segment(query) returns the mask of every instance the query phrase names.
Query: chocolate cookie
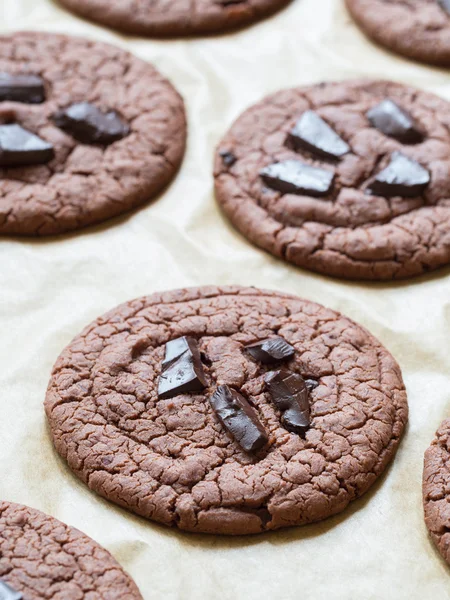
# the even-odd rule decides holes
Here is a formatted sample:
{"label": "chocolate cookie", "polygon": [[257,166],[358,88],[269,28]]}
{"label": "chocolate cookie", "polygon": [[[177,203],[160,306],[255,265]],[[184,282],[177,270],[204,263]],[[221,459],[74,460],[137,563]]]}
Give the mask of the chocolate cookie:
{"label": "chocolate cookie", "polygon": [[173,178],[181,162],[185,147],[186,127],[183,101],[171,84],[150,65],[122,50],[109,45],[69,36],[30,32],[0,36],[0,233],[35,236],[56,234],[104,221],[147,202],[158,194]]}
{"label": "chocolate cookie", "polygon": [[450,263],[450,104],[436,96],[394,83],[378,81],[347,81],[281,91],[266,98],[240,116],[219,144],[215,162],[215,184],[217,198],[225,213],[240,232],[258,246],[287,261],[317,272],[350,279],[390,280],[411,277]]}
{"label": "chocolate cookie", "polygon": [[82,17],[127,33],[149,36],[181,36],[201,34],[220,33],[251,24],[272,14],[288,4],[291,0],[196,0],[192,2],[177,0],[176,4],[162,1],[143,0],[58,0],[66,7]]}
{"label": "chocolate cookie", "polygon": [[432,538],[446,562],[450,565],[450,418],[441,424],[431,445],[425,453],[423,480],[423,497],[425,517],[425,521]]}
{"label": "chocolate cookie", "polygon": [[125,303],[91,324],[64,350],[54,366],[46,397],[45,406],[55,447],[78,477],[98,494],[146,518],[188,531],[227,534],[247,534],[318,521],[345,509],[349,502],[365,493],[385,469],[395,453],[407,419],[407,399],[400,369],[390,354],[367,331],[339,313],[290,295],[244,287],[204,287],[161,293]]}
{"label": "chocolate cookie", "polygon": [[450,66],[450,0],[346,0],[347,7],[354,19],[368,37],[374,41],[390,50],[408,58],[431,64],[443,66]]}
{"label": "chocolate cookie", "polygon": [[0,501],[0,599],[5,600],[46,600],[50,598],[69,600],[78,600],[85,597],[94,600],[113,600],[117,599],[142,600],[142,596],[132,580],[109,553],[86,535],[39,511],[21,505]]}

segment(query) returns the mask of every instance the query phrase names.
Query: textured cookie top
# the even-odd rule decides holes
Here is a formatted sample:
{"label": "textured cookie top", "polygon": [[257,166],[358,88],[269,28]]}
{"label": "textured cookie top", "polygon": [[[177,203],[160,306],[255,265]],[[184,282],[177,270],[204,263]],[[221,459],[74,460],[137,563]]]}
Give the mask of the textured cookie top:
{"label": "textured cookie top", "polygon": [[0,501],[0,581],[5,583],[17,592],[23,594],[24,600],[79,600],[83,598],[91,600],[143,600],[135,584],[108,552],[87,536],[55,519],[36,510],[20,505]]}
{"label": "textured cookie top", "polygon": [[350,12],[358,24],[368,36],[378,43],[393,51],[412,59],[438,65],[450,66],[450,2],[446,0],[346,0],[347,5]]}
{"label": "textured cookie top", "polygon": [[[430,94],[395,83],[374,81],[354,81],[326,84],[281,91],[266,98],[240,116],[219,144],[215,164],[216,195],[220,204],[235,226],[255,244],[288,261],[315,271],[346,278],[391,279],[413,276],[450,262],[450,104]],[[298,120],[308,111],[312,111],[330,127],[350,149],[337,158],[331,159],[292,145],[290,134]],[[375,177],[388,167],[397,153],[417,163],[427,182],[414,197],[386,197],[371,189]],[[270,164],[299,161],[335,178],[316,193],[324,177],[319,177],[314,194],[276,191],[262,175]],[[423,135],[422,142],[406,143],[381,131],[371,123],[367,114],[388,98],[410,115]]]}
{"label": "textured cookie top", "polygon": [[180,0],[170,3],[160,0],[58,0],[65,6],[76,13],[86,18],[128,33],[155,36],[170,36],[189,35],[222,32],[249,24],[269,15],[287,4],[291,0]]}
{"label": "textured cookie top", "polygon": [[[55,446],[74,472],[97,493],[147,518],[191,531],[233,534],[250,533],[316,521],[343,510],[349,502],[365,492],[385,468],[396,449],[407,418],[406,395],[399,367],[388,352],[365,330],[338,313],[296,297],[256,289],[206,287],[162,293],[125,303],[88,326],[63,352],[54,366],[45,405]],[[311,425],[304,437],[286,430],[263,382],[270,367],[255,359],[243,347],[277,334],[296,349],[288,368],[319,383],[310,393]],[[202,391],[185,393],[166,399],[158,399],[158,388],[167,342],[186,335],[197,339],[207,387]],[[252,405],[268,437],[269,444],[257,454],[245,453],[222,425],[208,400],[219,386],[226,386],[238,391]]]}
{"label": "textured cookie top", "polygon": [[[0,101],[0,122],[16,123],[53,145],[55,157],[46,164],[0,169],[0,233],[30,235],[48,235],[78,228],[110,218],[148,201],[170,181],[180,164],[184,150],[186,129],[183,101],[169,82],[147,63],[122,50],[106,44],[60,35],[31,32],[0,37],[0,73],[37,75],[44,80],[45,100],[39,103]],[[105,113],[115,111],[131,131],[122,138],[107,144],[81,143],[56,123],[54,115],[72,105],[89,102]]]}
{"label": "textured cookie top", "polygon": [[426,524],[432,538],[446,562],[450,565],[450,418],[441,424],[431,445],[427,450],[425,454],[423,480],[423,498]]}

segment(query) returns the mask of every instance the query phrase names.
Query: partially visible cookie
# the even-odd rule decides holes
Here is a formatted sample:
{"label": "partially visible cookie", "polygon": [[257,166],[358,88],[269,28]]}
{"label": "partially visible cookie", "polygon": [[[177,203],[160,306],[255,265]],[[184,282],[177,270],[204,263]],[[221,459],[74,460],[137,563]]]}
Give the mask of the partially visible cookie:
{"label": "partially visible cookie", "polygon": [[440,426],[432,443],[425,453],[423,480],[423,497],[425,517],[425,521],[432,538],[446,562],[450,565],[450,419],[446,419]]}
{"label": "partially visible cookie", "polygon": [[312,302],[277,292],[237,287],[203,287],[156,294],[123,304],[92,323],[66,347],[54,366],[46,398],[45,407],[55,447],[77,476],[98,494],[148,519],[189,531],[224,534],[249,534],[319,521],[344,510],[351,501],[365,493],[383,472],[395,454],[407,419],[407,398],[399,366],[383,346],[364,329],[342,315]]}
{"label": "partially visible cookie", "polygon": [[91,600],[142,600],[141,594],[133,581],[109,553],[86,535],[39,511],[21,505],[0,501],[0,599],[5,600],[78,600],[85,598]]}
{"label": "partially visible cookie", "polygon": [[215,161],[215,186],[218,203],[235,227],[254,244],[289,262],[317,272],[348,279],[391,280],[411,277],[450,264],[450,103],[433,95],[401,84],[384,81],[357,80],[322,84],[279,91],[246,110],[235,122],[218,145]]}
{"label": "partially visible cookie", "polygon": [[179,36],[220,33],[251,24],[270,15],[288,4],[291,0],[180,0],[170,3],[158,0],[59,0],[62,4],[75,13],[85,18],[127,33],[149,36]]}
{"label": "partially visible cookie", "polygon": [[440,66],[450,66],[450,0],[346,0],[347,7],[355,20],[367,36],[377,43],[392,51],[411,59]]}
{"label": "partially visible cookie", "polygon": [[104,221],[150,201],[172,180],[180,165],[184,152],[186,136],[186,122],[183,101],[172,85],[151,65],[114,46],[79,38],[48,33],[28,32],[0,36],[0,234],[36,236],[57,234]]}

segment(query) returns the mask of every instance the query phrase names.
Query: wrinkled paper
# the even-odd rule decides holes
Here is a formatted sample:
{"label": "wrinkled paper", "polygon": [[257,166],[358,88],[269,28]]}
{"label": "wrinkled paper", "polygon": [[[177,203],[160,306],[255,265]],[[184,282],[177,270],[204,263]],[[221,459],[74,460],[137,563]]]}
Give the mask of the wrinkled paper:
{"label": "wrinkled paper", "polygon": [[[450,268],[403,284],[345,283],[288,266],[250,245],[223,219],[213,198],[212,167],[213,148],[235,118],[252,103],[280,88],[328,80],[365,76],[385,78],[411,83],[450,99],[449,73],[397,58],[369,43],[352,23],[341,0],[297,0],[273,18],[238,33],[204,39],[160,41],[125,37],[74,17],[50,0],[0,0],[0,26],[1,30],[34,29],[77,34],[117,44],[154,63],[175,84],[187,102],[190,135],[186,157],[178,177],[160,199],[131,214],[83,232],[46,240],[0,239],[0,497],[38,508],[84,531],[111,551],[139,585],[145,600],[300,600],[381,600],[450,599],[450,572],[428,538],[422,515],[421,486],[423,455],[442,419],[450,414]],[[295,293],[346,313],[376,335],[396,357],[402,368],[409,394],[410,422],[394,464],[373,489],[343,513],[320,524],[247,538],[230,538],[184,534],[140,519],[94,495],[73,475],[52,448],[42,405],[51,368],[61,350],[91,320],[123,301],[159,290],[211,283],[251,284]]]}

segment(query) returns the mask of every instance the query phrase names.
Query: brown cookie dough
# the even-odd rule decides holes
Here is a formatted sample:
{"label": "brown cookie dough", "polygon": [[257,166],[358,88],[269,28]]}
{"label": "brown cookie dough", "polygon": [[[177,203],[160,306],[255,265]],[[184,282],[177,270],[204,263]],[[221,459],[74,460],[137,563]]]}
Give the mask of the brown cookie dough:
{"label": "brown cookie dough", "polygon": [[[314,271],[343,278],[379,280],[387,280],[411,277],[450,263],[450,103],[433,95],[395,83],[364,80],[322,84],[277,92],[250,108],[240,116],[219,144],[215,162],[215,185],[217,199],[225,213],[240,232],[256,245],[287,261]],[[279,193],[262,180],[261,170],[271,164],[286,160],[296,160],[335,174],[332,191],[321,198],[307,194]],[[387,167],[396,151],[420,164],[429,174],[431,181],[422,194],[415,197],[385,197],[368,193],[372,179]],[[300,117],[308,110],[316,112],[351,148],[335,161],[301,149],[294,150],[287,142],[288,135]],[[385,99],[390,99],[413,117],[423,134],[423,142],[403,143],[372,126],[366,114]]]}
{"label": "brown cookie dough", "polygon": [[450,418],[441,424],[431,445],[425,453],[423,480],[423,499],[426,525],[432,538],[446,562],[450,565]]}
{"label": "brown cookie dough", "polygon": [[133,581],[109,553],[86,535],[39,511],[21,505],[0,501],[0,582],[5,583],[23,596],[24,600],[80,600],[84,598],[91,600],[142,600],[141,594]]}
{"label": "brown cookie dough", "polygon": [[[55,447],[78,477],[100,495],[144,517],[188,531],[227,534],[247,534],[318,521],[345,509],[349,502],[365,493],[393,458],[407,419],[407,398],[400,370],[392,356],[364,329],[338,313],[308,301],[275,292],[230,286],[196,288],[160,293],[123,304],[88,326],[62,353],[54,367],[48,389],[45,406]],[[243,346],[275,335],[284,338],[296,351],[285,367],[319,383],[310,393],[311,424],[304,437],[288,431],[281,422],[281,416],[264,387],[264,378],[271,367],[255,360]],[[167,342],[188,335],[198,340],[207,388],[158,400],[158,386]],[[244,451],[219,420],[209,401],[219,385],[234,389],[250,403],[269,439],[267,446],[253,454]]]}
{"label": "brown cookie dough", "polygon": [[175,3],[168,3],[162,0],[87,0],[58,0],[68,9],[85,18],[127,33],[149,36],[183,36],[226,32],[255,22],[274,13],[288,4],[291,0],[193,0],[179,0]]}
{"label": "brown cookie dough", "polygon": [[[56,234],[104,221],[145,203],[156,196],[173,178],[181,162],[185,147],[186,127],[183,101],[172,85],[149,64],[116,47],[75,37],[45,33],[29,32],[0,36],[0,72],[34,74],[43,77],[46,97],[45,102],[32,104],[8,101],[0,102],[0,120],[17,123],[54,146],[55,157],[49,163],[31,166],[0,168],[0,234],[13,234],[35,236]],[[57,125],[52,117],[60,110],[81,102],[89,102],[103,111],[116,111],[130,129],[130,134],[110,144],[81,143]]]}
{"label": "brown cookie dough", "polygon": [[[446,0],[384,0],[346,0],[347,7],[356,22],[369,38],[390,50],[411,59],[440,66],[450,66],[450,12],[450,2]],[[443,7],[446,3],[448,10]]]}

